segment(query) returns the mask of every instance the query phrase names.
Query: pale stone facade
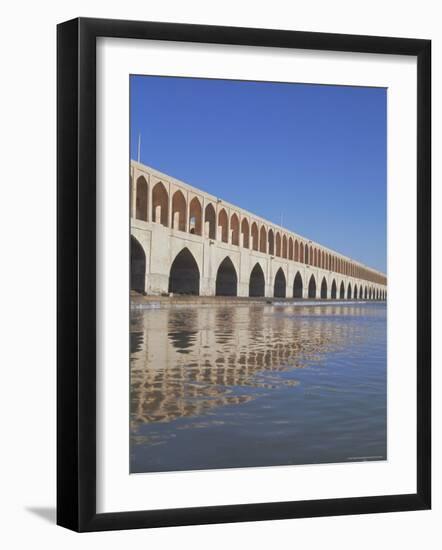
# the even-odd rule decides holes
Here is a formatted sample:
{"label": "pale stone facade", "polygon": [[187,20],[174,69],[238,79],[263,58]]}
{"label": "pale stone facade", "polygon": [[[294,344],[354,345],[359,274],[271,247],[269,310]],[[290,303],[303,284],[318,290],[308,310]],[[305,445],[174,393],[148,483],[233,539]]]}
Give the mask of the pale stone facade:
{"label": "pale stone facade", "polygon": [[132,161],[130,165],[132,288],[152,296],[171,292],[210,296],[219,295],[341,299],[357,299],[386,300],[387,280],[385,275],[308,239],[145,165]]}

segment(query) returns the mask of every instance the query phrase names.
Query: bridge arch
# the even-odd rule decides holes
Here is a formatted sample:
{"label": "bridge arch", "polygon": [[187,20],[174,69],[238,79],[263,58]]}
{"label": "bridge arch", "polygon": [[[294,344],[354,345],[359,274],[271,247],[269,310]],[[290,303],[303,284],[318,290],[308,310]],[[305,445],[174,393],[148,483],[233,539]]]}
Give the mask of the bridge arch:
{"label": "bridge arch", "polygon": [[354,286],[353,298],[356,299],[358,298],[358,291],[356,283]]}
{"label": "bridge arch", "polygon": [[147,221],[148,217],[148,185],[146,179],[142,176],[138,176],[136,184],[136,213],[135,217],[140,220]]}
{"label": "bridge arch", "polygon": [[266,229],[264,225],[262,225],[260,231],[260,252],[265,253],[267,252],[267,234]]}
{"label": "bridge arch", "polygon": [[268,232],[268,252],[270,255],[274,255],[275,254],[274,237],[274,232],[272,228],[270,228]]}
{"label": "bridge arch", "polygon": [[287,248],[288,244],[287,243],[287,238],[285,234],[284,233],[282,240],[282,257],[286,259],[287,259],[287,253],[288,255]]}
{"label": "bridge arch", "polygon": [[345,282],[341,281],[339,297],[341,299],[345,299],[345,290],[344,283]]}
{"label": "bridge arch", "polygon": [[331,299],[336,299],[337,297],[337,287],[335,279],[333,279],[331,289]]}
{"label": "bridge arch", "polygon": [[327,282],[325,277],[323,277],[321,285],[321,293],[320,295],[321,299],[326,299],[327,297]]}
{"label": "bridge arch", "polygon": [[212,240],[216,240],[216,214],[215,209],[212,203],[209,203],[205,208],[205,236]]}
{"label": "bridge arch", "polygon": [[131,235],[130,242],[130,255],[131,259],[130,280],[130,289],[141,293],[145,293],[146,264],[146,254],[141,244],[135,237]]}
{"label": "bridge arch", "polygon": [[367,286],[365,286],[364,294],[364,298],[366,301],[368,297],[368,293]]}
{"label": "bridge arch", "polygon": [[362,301],[363,297],[363,288],[361,283],[359,291],[359,299],[361,299]]}
{"label": "bridge arch", "polygon": [[189,231],[191,234],[202,235],[202,207],[200,202],[198,198],[194,197],[191,201],[189,207]]}
{"label": "bridge arch", "polygon": [[219,229],[220,239],[223,242],[228,243],[228,217],[225,209],[223,208],[219,211],[218,216],[218,225]]}
{"label": "bridge arch", "polygon": [[352,284],[348,283],[347,292],[347,298],[349,301],[352,297],[352,290],[351,285]]}
{"label": "bridge arch", "polygon": [[281,257],[281,236],[279,231],[276,232],[275,243],[275,255],[279,257]]}
{"label": "bridge arch", "polygon": [[194,257],[187,247],[179,252],[171,265],[169,279],[169,292],[181,294],[199,295],[200,275],[199,269],[196,261]]}
{"label": "bridge arch", "polygon": [[316,298],[316,281],[314,275],[312,274],[309,281],[308,292],[308,297],[311,298]]}
{"label": "bridge arch", "polygon": [[237,214],[233,213],[231,217],[230,223],[231,237],[231,244],[234,245],[239,246],[239,235],[240,231],[239,224],[239,219]]}
{"label": "bridge arch", "polygon": [[179,189],[173,194],[172,201],[172,228],[176,230],[186,231],[186,208],[187,210],[186,200],[183,194]]}
{"label": "bridge arch", "polygon": [[265,294],[265,280],[264,273],[259,263],[256,263],[252,270],[250,275],[249,286],[249,297],[263,297]]}
{"label": "bridge arch", "polygon": [[168,227],[168,194],[162,182],[157,182],[153,188],[152,193],[152,221],[158,223],[162,224],[164,226]]}
{"label": "bridge arch", "polygon": [[308,245],[305,245],[304,250],[304,263],[307,264],[309,263],[309,249]]}
{"label": "bridge arch", "polygon": [[252,247],[253,250],[258,251],[258,239],[259,241],[258,227],[255,221],[254,223],[253,221],[251,229]]}
{"label": "bridge arch", "polygon": [[299,271],[297,271],[297,272],[294,279],[293,288],[293,297],[296,298],[302,298],[303,296],[303,283],[301,275]]}
{"label": "bridge arch", "polygon": [[274,297],[286,298],[286,278],[284,272],[281,267],[279,268],[276,274],[274,282]]}
{"label": "bridge arch", "polygon": [[241,223],[242,246],[245,248],[249,248],[249,236],[250,230],[249,223],[247,219],[248,218],[243,218],[242,222]]}
{"label": "bridge arch", "polygon": [[288,258],[289,260],[293,260],[294,259],[293,248],[293,241],[292,237],[289,237],[288,244]]}
{"label": "bridge arch", "polygon": [[237,296],[237,288],[238,280],[236,271],[230,257],[226,256],[220,264],[217,271],[216,282],[216,296]]}
{"label": "bridge arch", "polygon": [[296,238],[294,245],[294,260],[296,261],[303,261],[301,260],[300,260],[299,251],[299,244],[297,239]]}

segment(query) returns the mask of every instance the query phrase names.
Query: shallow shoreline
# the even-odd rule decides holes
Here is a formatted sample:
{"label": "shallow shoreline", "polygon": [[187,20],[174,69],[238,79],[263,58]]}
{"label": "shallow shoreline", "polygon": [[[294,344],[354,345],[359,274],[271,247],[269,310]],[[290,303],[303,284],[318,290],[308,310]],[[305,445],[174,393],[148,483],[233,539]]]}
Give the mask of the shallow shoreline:
{"label": "shallow shoreline", "polygon": [[233,297],[211,296],[186,296],[182,295],[174,296],[145,296],[138,294],[131,294],[130,299],[130,306],[134,309],[193,306],[210,305],[236,306],[265,305],[315,306],[348,305],[375,303],[385,303],[385,301],[378,300],[374,300],[316,299],[310,298],[306,299],[296,298],[277,298],[255,297]]}

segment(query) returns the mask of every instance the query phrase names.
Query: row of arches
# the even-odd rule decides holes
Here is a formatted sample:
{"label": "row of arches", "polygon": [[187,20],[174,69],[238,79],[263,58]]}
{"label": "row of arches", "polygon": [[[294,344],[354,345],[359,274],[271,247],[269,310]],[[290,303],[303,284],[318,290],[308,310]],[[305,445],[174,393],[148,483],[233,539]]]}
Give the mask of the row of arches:
{"label": "row of arches", "polygon": [[[332,280],[331,287],[329,292],[327,280],[323,277],[318,288],[315,276],[313,273],[308,280],[307,297],[313,299],[347,299],[382,300],[386,299],[386,294],[382,290],[361,285],[348,283],[347,288],[342,280],[338,288],[336,280]],[[188,248],[184,248],[175,258],[170,268],[168,292],[176,294],[199,295],[200,283],[200,272],[196,260]],[[216,276],[215,291],[216,296],[237,296],[238,290],[238,276],[234,265],[230,257],[226,256],[219,265]],[[288,287],[284,271],[280,267],[275,275],[273,287],[273,295],[276,299],[289,297],[304,298],[304,282],[299,271],[295,275],[291,288]],[[146,265],[144,252],[138,242],[132,236],[131,259],[132,263],[131,276],[131,286],[134,290],[143,291]],[[250,273],[248,296],[253,297],[264,297],[266,285],[265,276],[260,264],[256,263]]]}
{"label": "row of arches", "polygon": [[186,232],[275,256],[376,283],[386,284],[386,278],[381,275],[359,265],[281,231],[256,220],[249,219],[238,212],[229,213],[225,207],[216,207],[210,202],[203,207],[199,198],[195,195],[188,204],[183,192],[179,189],[175,190],[169,202],[168,190],[160,180],[153,186],[150,197],[148,184],[145,176],[139,176],[136,181],[135,217],[140,220],[156,222],[173,229]]}

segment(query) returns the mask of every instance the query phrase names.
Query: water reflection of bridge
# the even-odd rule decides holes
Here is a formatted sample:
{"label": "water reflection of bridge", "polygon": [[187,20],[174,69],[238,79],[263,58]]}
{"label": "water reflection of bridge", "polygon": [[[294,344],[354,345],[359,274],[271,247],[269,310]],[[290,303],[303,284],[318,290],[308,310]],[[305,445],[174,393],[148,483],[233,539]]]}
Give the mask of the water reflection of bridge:
{"label": "water reflection of bridge", "polygon": [[386,300],[387,280],[384,274],[236,206],[142,164],[131,161],[131,289],[154,295],[172,292],[208,296],[251,296],[340,299]]}
{"label": "water reflection of bridge", "polygon": [[169,421],[183,417],[200,415],[220,406],[243,403],[253,398],[246,388],[266,388],[298,384],[294,378],[277,376],[280,372],[304,367],[306,363],[319,362],[326,352],[343,348],[350,341],[354,343],[365,336],[345,317],[359,315],[362,306],[338,306],[330,305],[326,307],[328,315],[324,317],[324,308],[274,307],[269,306],[243,307],[220,306],[216,307],[168,308],[157,310],[133,311],[131,322],[132,351],[131,358],[131,417],[133,431],[139,424]]}

